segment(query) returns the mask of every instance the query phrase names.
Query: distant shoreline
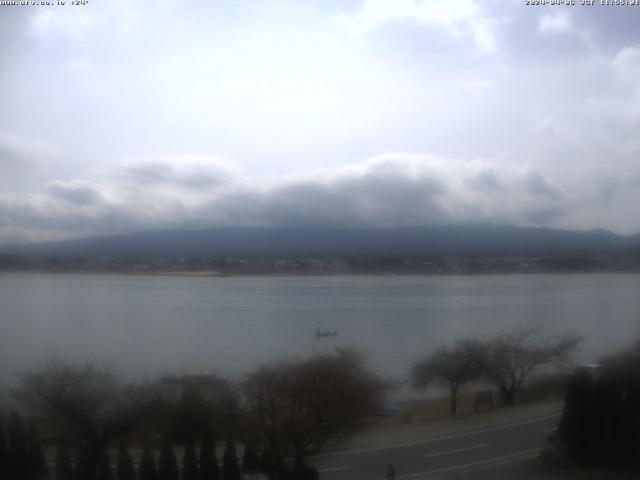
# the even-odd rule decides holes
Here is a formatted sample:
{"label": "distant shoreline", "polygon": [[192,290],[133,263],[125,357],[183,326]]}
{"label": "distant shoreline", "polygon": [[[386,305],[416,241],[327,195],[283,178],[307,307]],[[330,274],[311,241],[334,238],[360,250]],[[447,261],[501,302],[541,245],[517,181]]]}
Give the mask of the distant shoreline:
{"label": "distant shoreline", "polygon": [[215,271],[165,271],[143,272],[124,272],[122,273],[129,274],[148,276],[162,276],[185,277],[218,277],[223,275],[219,272]]}
{"label": "distant shoreline", "polygon": [[183,271],[128,271],[106,270],[46,270],[35,269],[31,270],[21,269],[12,270],[8,269],[0,269],[0,274],[39,274],[62,275],[113,275],[151,277],[205,278],[254,277],[359,277],[465,277],[500,276],[573,275],[592,275],[609,274],[632,275],[640,274],[640,270],[609,270],[587,271],[547,271],[525,272],[510,271],[494,272],[373,272],[314,272],[310,271],[298,272],[236,272],[200,271],[187,270]]}
{"label": "distant shoreline", "polygon": [[59,274],[63,275],[67,274],[72,275],[112,275],[133,276],[156,277],[174,277],[197,278],[206,278],[227,277],[231,275],[211,270],[212,271],[132,271],[102,270],[47,270],[43,269],[23,270],[19,269],[13,270],[6,269],[0,270],[0,274],[5,273],[43,274],[50,274],[55,275]]}

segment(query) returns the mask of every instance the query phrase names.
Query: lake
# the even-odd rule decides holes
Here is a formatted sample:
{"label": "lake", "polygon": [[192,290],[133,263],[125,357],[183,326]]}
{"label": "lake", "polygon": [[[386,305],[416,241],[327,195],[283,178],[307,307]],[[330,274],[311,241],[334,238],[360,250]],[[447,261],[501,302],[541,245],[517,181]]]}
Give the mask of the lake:
{"label": "lake", "polygon": [[[603,354],[628,346],[640,337],[640,274],[437,276],[359,276],[225,277],[203,278],[120,275],[0,273],[0,387],[14,383],[17,374],[39,364],[50,355],[112,362],[136,378],[159,373],[214,372],[237,378],[263,362],[287,356],[304,356],[312,353],[330,351],[337,346],[355,346],[369,354],[369,366],[384,376],[405,379],[412,363],[446,343],[467,337],[486,339],[525,323],[540,324],[546,336],[570,332],[581,334],[586,338],[577,356],[579,361],[592,361]],[[315,338],[315,328],[338,329],[338,337]]]}

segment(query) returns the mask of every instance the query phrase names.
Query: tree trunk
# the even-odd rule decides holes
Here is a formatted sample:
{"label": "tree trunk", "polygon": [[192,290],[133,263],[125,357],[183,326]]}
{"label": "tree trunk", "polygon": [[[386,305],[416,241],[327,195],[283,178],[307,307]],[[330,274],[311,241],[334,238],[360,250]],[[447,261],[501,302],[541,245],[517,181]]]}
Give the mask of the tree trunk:
{"label": "tree trunk", "polygon": [[298,472],[302,467],[304,464],[304,456],[300,451],[296,451],[294,457],[294,472]]}
{"label": "tree trunk", "polygon": [[457,400],[458,386],[451,385],[450,406],[451,415],[455,416],[457,413]]}
{"label": "tree trunk", "polygon": [[293,473],[294,473],[293,478],[295,480],[318,480],[319,476],[318,472],[313,468],[309,466],[304,463],[305,459],[304,455],[298,452],[295,456],[295,461]]}
{"label": "tree trunk", "polygon": [[515,400],[517,392],[517,390],[513,388],[505,388],[507,387],[501,388],[500,393],[500,394],[503,404],[510,406],[515,404]]}
{"label": "tree trunk", "polygon": [[519,390],[517,387],[504,385],[500,385],[500,402],[504,405],[512,405],[516,403],[516,396]]}
{"label": "tree trunk", "polygon": [[95,480],[97,477],[97,471],[102,456],[103,448],[95,446],[90,446],[84,449],[79,454],[76,476],[78,480]]}

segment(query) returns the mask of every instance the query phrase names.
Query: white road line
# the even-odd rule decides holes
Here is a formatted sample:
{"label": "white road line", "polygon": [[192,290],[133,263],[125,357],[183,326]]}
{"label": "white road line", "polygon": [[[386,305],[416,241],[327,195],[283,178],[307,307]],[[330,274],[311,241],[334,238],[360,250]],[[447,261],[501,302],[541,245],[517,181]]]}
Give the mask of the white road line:
{"label": "white road line", "polygon": [[488,445],[489,444],[486,443],[482,444],[466,447],[455,449],[450,450],[436,453],[430,454],[425,455],[424,458],[428,458],[443,455],[459,452],[474,449],[480,448],[488,446]]}
{"label": "white road line", "polygon": [[478,434],[493,431],[499,430],[521,425],[547,420],[552,418],[559,417],[561,413],[554,414],[527,420],[478,430],[436,438],[430,440],[415,442],[396,444],[383,447],[378,447],[366,449],[357,449],[317,456],[313,458],[326,458],[350,455],[355,454],[360,454],[373,452],[414,446],[423,445],[435,442]]}
{"label": "white road line", "polygon": [[524,450],[507,455],[489,458],[484,460],[437,469],[409,474],[396,476],[396,480],[406,479],[425,476],[457,470],[489,463],[493,462],[497,462],[521,455],[527,454],[540,451],[542,448],[534,448],[532,449]]}
{"label": "white road line", "polygon": [[543,430],[543,433],[547,433],[551,432],[556,431],[558,427],[555,427],[551,428]]}
{"label": "white road line", "polygon": [[351,467],[349,466],[345,466],[343,467],[335,467],[331,468],[319,469],[318,472],[322,473],[326,472],[341,471],[351,469]]}

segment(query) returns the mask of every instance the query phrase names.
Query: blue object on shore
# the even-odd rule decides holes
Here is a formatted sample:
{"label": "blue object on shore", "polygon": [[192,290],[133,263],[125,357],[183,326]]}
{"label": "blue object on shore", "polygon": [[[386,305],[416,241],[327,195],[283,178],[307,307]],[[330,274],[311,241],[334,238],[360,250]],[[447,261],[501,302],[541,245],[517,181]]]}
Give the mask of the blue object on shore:
{"label": "blue object on shore", "polygon": [[391,416],[395,414],[399,411],[399,407],[396,403],[389,399],[385,399],[382,403],[381,407],[379,411],[379,414],[383,416]]}

